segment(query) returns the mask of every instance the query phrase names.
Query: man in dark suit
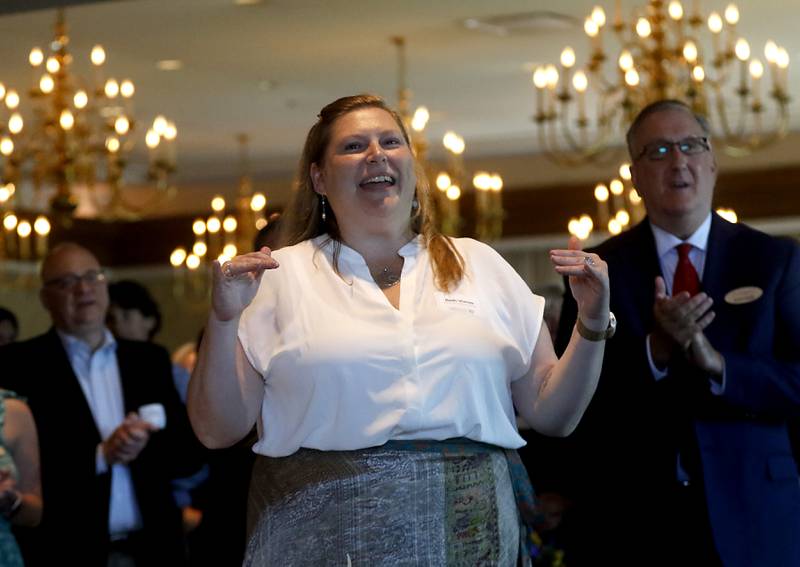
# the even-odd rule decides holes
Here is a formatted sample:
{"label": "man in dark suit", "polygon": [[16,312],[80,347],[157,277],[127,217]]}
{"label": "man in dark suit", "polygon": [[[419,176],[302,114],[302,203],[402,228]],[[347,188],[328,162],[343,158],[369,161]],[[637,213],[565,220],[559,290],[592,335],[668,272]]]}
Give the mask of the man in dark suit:
{"label": "man in dark suit", "polygon": [[[617,335],[608,342],[599,388],[577,431],[560,449],[560,462],[577,504],[574,517],[578,545],[571,550],[570,567],[613,562],[617,565],[687,565],[743,567],[800,565],[800,484],[787,430],[787,420],[800,412],[800,249],[796,242],[772,237],[742,225],[728,223],[710,210],[718,170],[706,121],[678,101],[660,101],[644,109],[632,124],[627,138],[634,184],[643,198],[649,216],[636,227],[599,245],[595,251],[608,263],[611,282],[611,308],[618,319]],[[576,320],[575,303],[566,294],[558,342],[565,344]]]}
{"label": "man in dark suit", "polygon": [[[67,242],[54,248],[42,264],[41,300],[51,316],[53,328],[43,335],[0,349],[1,385],[26,397],[36,421],[39,437],[44,510],[41,527],[20,536],[27,565],[77,564],[82,565],[181,565],[184,561],[181,516],[172,496],[170,479],[195,467],[198,446],[172,383],[170,362],[166,351],[155,345],[114,339],[105,326],[108,297],[105,276],[96,258],[87,249]],[[159,404],[167,418],[163,425],[138,413],[147,404],[158,415]]]}

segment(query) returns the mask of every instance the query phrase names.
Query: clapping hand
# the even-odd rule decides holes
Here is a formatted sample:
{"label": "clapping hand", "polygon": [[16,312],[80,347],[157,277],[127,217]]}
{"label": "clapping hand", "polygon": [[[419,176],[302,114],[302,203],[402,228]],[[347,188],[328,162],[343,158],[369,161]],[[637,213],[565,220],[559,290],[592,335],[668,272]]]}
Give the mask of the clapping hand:
{"label": "clapping hand", "polygon": [[259,251],[237,256],[221,265],[214,261],[213,277],[212,306],[215,316],[221,321],[228,321],[235,318],[250,304],[256,293],[264,270],[277,268],[280,264],[271,257],[271,250],[267,247],[262,247]]}
{"label": "clapping hand", "polygon": [[587,253],[581,250],[577,238],[571,237],[568,250],[558,249],[550,251],[550,258],[557,273],[568,276],[570,288],[578,306],[579,313],[584,324],[596,330],[604,330],[608,324],[610,295],[608,268],[607,264],[597,254]]}

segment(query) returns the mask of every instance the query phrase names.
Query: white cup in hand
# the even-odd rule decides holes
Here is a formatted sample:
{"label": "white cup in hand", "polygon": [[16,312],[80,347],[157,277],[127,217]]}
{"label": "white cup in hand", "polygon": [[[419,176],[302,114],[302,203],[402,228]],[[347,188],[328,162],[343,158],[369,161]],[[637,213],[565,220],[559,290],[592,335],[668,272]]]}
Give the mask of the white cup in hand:
{"label": "white cup in hand", "polygon": [[166,415],[164,406],[159,403],[152,403],[141,406],[138,411],[140,419],[159,429],[163,429],[166,425]]}

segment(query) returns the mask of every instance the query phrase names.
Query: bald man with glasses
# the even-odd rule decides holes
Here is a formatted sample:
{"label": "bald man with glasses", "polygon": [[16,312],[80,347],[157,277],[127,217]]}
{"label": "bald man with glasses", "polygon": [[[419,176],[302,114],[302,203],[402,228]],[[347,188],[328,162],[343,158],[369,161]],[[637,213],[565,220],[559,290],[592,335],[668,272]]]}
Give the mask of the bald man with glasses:
{"label": "bald man with glasses", "polygon": [[[664,100],[644,108],[627,132],[633,182],[647,206],[647,219],[630,230],[603,243],[594,250],[608,262],[612,286],[611,307],[618,320],[617,335],[608,342],[599,388],[576,432],[561,445],[551,464],[573,481],[565,489],[574,499],[574,542],[566,561],[572,567],[597,564],[600,555],[619,565],[687,565],[739,567],[800,565],[800,482],[787,431],[787,420],[800,413],[800,248],[795,241],[768,236],[743,225],[729,223],[711,211],[718,168],[707,122],[679,101]],[[571,297],[565,297],[557,343],[564,346],[575,322],[577,309]]]}
{"label": "bald man with glasses", "polygon": [[[200,452],[173,384],[168,353],[154,344],[115,340],[105,325],[109,301],[106,276],[93,254],[77,244],[67,243],[55,247],[42,262],[40,298],[54,326],[41,336],[0,349],[0,384],[26,397],[36,421],[40,442],[43,500],[43,518],[40,528],[20,534],[26,565],[54,565],[64,563],[89,566],[180,565],[185,562],[180,511],[172,498],[171,479],[194,470]],[[144,406],[164,408],[165,425],[144,420]]]}

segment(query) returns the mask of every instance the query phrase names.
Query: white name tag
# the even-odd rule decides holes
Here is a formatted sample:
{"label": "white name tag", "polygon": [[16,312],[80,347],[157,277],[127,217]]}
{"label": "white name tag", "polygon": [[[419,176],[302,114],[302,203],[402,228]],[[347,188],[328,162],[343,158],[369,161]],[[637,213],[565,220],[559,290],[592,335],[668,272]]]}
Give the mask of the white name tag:
{"label": "white name tag", "polygon": [[479,301],[475,298],[468,297],[463,295],[447,294],[440,292],[435,293],[436,300],[440,308],[451,311],[468,312],[474,314],[479,310]]}
{"label": "white name tag", "polygon": [[763,290],[760,288],[752,286],[747,286],[735,289],[727,293],[724,297],[725,302],[732,305],[746,304],[758,300],[763,294]]}

